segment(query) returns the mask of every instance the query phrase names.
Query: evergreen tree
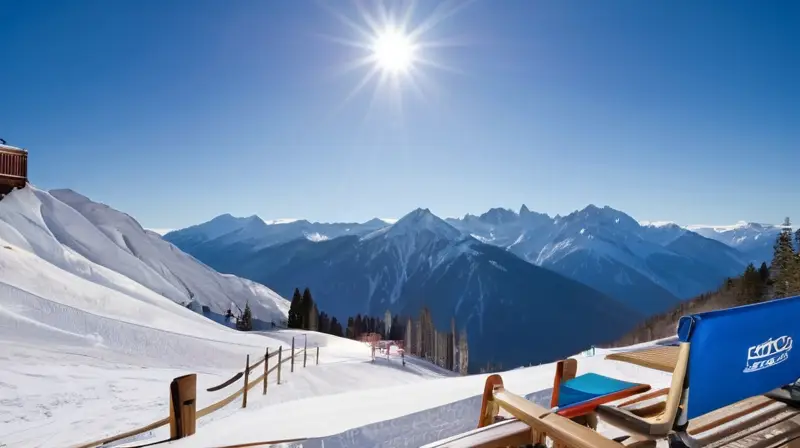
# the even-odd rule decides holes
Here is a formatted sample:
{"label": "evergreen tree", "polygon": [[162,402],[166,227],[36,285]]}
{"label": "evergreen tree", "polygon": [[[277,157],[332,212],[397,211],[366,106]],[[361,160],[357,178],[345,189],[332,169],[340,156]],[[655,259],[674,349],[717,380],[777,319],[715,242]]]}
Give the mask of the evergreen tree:
{"label": "evergreen tree", "polygon": [[312,308],[309,316],[310,322],[308,329],[312,331],[319,331],[319,311],[316,304],[312,302]]}
{"label": "evergreen tree", "polygon": [[770,272],[774,286],[773,294],[775,298],[787,297],[793,293],[798,291],[798,269],[798,258],[794,250],[793,243],[793,237],[789,218],[786,218],[781,232],[778,237],[774,246],[774,254]]}
{"label": "evergreen tree", "polygon": [[743,303],[756,303],[761,301],[764,290],[764,282],[762,281],[761,274],[757,271],[752,263],[749,263],[745,270],[742,277],[742,287],[740,292],[740,296]]}
{"label": "evergreen tree", "polygon": [[318,320],[318,331],[324,333],[331,334],[331,321],[329,316],[324,312],[320,312]]}
{"label": "evergreen tree", "polygon": [[392,320],[392,324],[390,328],[390,333],[388,336],[389,339],[394,340],[404,340],[405,336],[405,331],[406,325],[400,325],[399,317],[395,315]]}
{"label": "evergreen tree", "polygon": [[770,273],[768,268],[766,262],[762,262],[761,267],[760,265],[759,272],[760,278],[762,282],[764,285],[768,284],[768,283],[770,279]]}
{"label": "evergreen tree", "polygon": [[310,288],[306,287],[303,293],[301,303],[302,304],[300,308],[302,320],[302,324],[301,328],[308,330],[310,330],[313,323],[312,318],[315,309],[315,305],[309,289]]}
{"label": "evergreen tree", "polygon": [[795,233],[796,248],[798,252],[799,255],[800,253],[800,226],[799,226]]}
{"label": "evergreen tree", "polygon": [[362,316],[358,313],[354,321],[354,324],[353,339],[358,339],[361,335],[363,332],[363,323]]}
{"label": "evergreen tree", "polygon": [[355,339],[355,325],[354,318],[352,317],[348,317],[346,332],[344,336],[351,339]]}
{"label": "evergreen tree", "polygon": [[332,317],[331,319],[331,323],[330,324],[331,330],[330,334],[336,336],[343,337],[342,327],[341,323],[339,323],[336,317]]}
{"label": "evergreen tree", "polygon": [[291,301],[290,308],[288,313],[287,328],[301,328],[300,313],[299,307],[301,306],[302,297],[298,288],[296,287]]}
{"label": "evergreen tree", "polygon": [[252,324],[252,312],[247,302],[244,310],[242,314],[237,320],[236,324],[236,328],[241,331],[250,331],[253,329]]}

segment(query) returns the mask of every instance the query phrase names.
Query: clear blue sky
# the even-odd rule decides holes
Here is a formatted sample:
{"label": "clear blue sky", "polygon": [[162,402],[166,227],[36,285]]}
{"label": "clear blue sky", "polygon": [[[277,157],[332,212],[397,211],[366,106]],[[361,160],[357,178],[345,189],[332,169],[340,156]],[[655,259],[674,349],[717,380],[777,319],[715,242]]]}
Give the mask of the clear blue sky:
{"label": "clear blue sky", "polygon": [[[173,0],[48,2],[29,0],[0,5],[0,137],[30,150],[30,180],[40,188],[70,188],[135,216],[145,227],[180,228],[225,213],[331,221],[397,217],[421,205],[442,216],[458,216],[499,206],[565,214],[591,203],[616,207],[639,219],[715,224],[747,220],[778,223],[786,214],[800,220],[800,3],[791,1],[580,1],[476,0],[422,34],[423,41],[459,44],[428,47],[420,55],[453,71],[420,64],[424,80],[421,97],[401,78],[402,111],[391,89],[375,90],[371,83],[349,101],[344,100],[369,67],[343,73],[339,70],[364,52],[331,38],[358,40],[360,36],[323,6],[329,5],[366,28],[365,21],[350,1]],[[415,26],[431,16],[434,2],[420,2],[410,23]]]}

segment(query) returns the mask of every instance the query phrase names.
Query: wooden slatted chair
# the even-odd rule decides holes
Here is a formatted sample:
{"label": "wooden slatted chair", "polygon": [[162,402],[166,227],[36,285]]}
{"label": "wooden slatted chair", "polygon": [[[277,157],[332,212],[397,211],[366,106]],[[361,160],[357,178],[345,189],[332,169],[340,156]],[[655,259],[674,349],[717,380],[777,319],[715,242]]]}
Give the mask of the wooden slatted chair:
{"label": "wooden slatted chair", "polygon": [[[752,305],[682,317],[678,327],[678,345],[654,347],[633,352],[612,354],[606,358],[672,373],[671,387],[607,402],[608,394],[597,394],[589,407],[585,400],[563,406],[565,386],[576,383],[577,360],[567,360],[558,364],[550,411],[506,391],[499,376],[493,375],[486,380],[478,429],[467,435],[457,436],[446,443],[430,447],[486,447],[517,446],[529,436],[532,443],[543,443],[548,436],[560,448],[605,447],[654,447],[657,440],[668,439],[670,447],[683,448],[800,448],[800,386],[795,384],[800,375],[800,353],[793,352],[793,341],[800,332],[800,296]],[[626,431],[628,435],[611,441],[592,430],[591,426],[573,421],[577,416],[595,414],[603,421]],[[516,419],[500,422],[496,421],[500,409],[510,413]]]}
{"label": "wooden slatted chair", "polygon": [[[607,358],[673,373],[670,388],[620,404],[602,404],[595,410],[600,419],[640,437],[658,438],[671,437],[671,446],[680,447],[715,446],[722,440],[734,440],[738,437],[753,436],[752,428],[770,428],[779,423],[793,421],[800,415],[797,397],[793,397],[790,385],[800,377],[800,353],[792,353],[793,341],[800,333],[796,317],[800,312],[800,296],[682,317],[678,327],[679,346],[662,346],[634,352],[610,354]],[[663,402],[652,402],[658,396],[666,396]]]}

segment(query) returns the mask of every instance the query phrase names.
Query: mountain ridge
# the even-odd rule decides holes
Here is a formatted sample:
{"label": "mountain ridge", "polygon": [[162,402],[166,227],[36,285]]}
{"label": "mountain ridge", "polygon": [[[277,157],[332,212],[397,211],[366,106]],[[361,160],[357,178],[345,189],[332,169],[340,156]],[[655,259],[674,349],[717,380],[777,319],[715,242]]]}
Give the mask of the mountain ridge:
{"label": "mountain ridge", "polygon": [[[338,224],[317,224],[300,233],[297,223],[270,225],[269,230],[274,233],[286,228],[285,234],[279,237],[270,236],[260,241],[249,241],[234,233],[228,235],[229,240],[193,241],[191,229],[168,234],[164,238],[223,271],[237,268],[223,261],[229,252],[245,250],[241,246],[248,243],[257,250],[298,238],[304,238],[317,242],[350,234],[364,238],[386,232],[397,233],[416,214],[424,212],[435,219],[440,229],[455,236],[454,228],[463,236],[504,249],[531,263],[557,272],[620,300],[645,314],[655,313],[670,308],[681,300],[715,288],[728,276],[740,273],[751,257],[727,245],[709,244],[713,240],[674,224],[645,225],[613,207],[590,204],[565,216],[551,217],[547,214],[534,212],[524,205],[516,212],[508,208],[495,207],[480,215],[467,214],[462,218],[439,218],[428,209],[418,208],[391,225],[376,218],[359,225],[347,224],[347,232]],[[682,245],[674,243],[684,236]],[[185,233],[189,234],[186,240],[181,240]]]}

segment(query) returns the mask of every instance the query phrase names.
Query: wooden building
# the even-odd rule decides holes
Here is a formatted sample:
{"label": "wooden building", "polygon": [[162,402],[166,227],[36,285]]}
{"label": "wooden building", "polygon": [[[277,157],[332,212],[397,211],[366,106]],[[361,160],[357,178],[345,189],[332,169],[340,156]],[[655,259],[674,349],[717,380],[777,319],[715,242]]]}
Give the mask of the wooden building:
{"label": "wooden building", "polygon": [[27,183],[27,151],[14,147],[6,145],[4,140],[0,139],[0,198],[10,192],[15,188],[23,188]]}

